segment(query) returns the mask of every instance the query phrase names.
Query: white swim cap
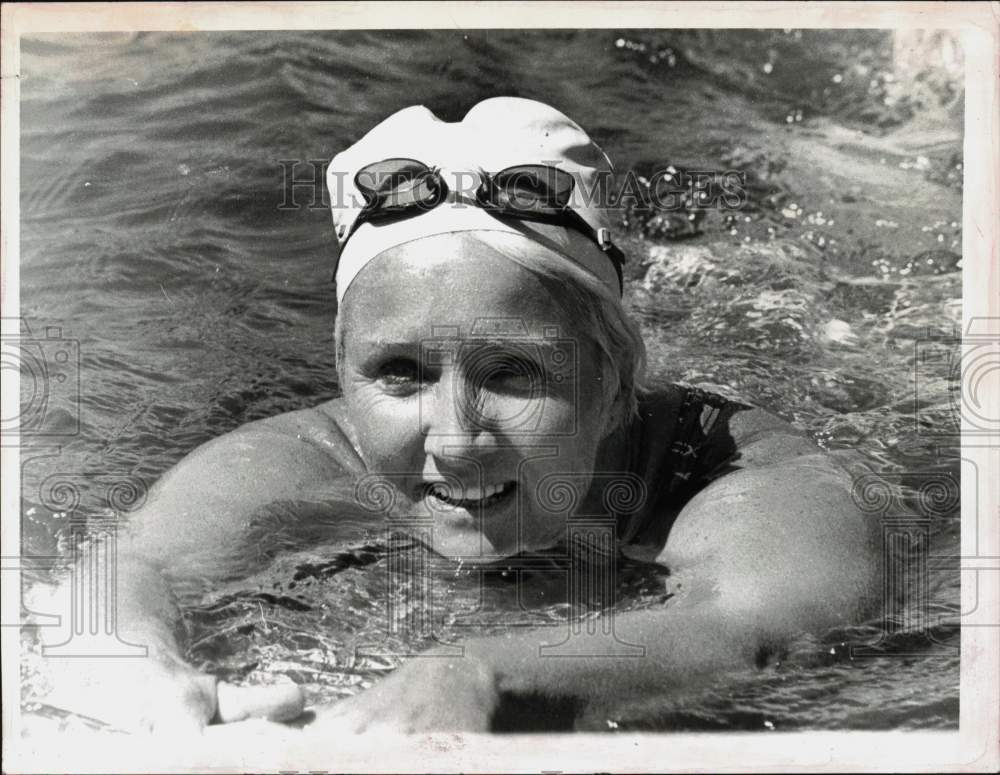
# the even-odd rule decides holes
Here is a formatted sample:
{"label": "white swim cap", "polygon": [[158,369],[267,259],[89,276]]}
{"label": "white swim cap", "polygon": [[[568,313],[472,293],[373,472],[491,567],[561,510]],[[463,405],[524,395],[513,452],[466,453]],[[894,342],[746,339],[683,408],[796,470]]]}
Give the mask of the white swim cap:
{"label": "white swim cap", "polygon": [[[621,294],[621,253],[612,241],[612,221],[608,198],[612,168],[606,155],[577,124],[560,112],[537,101],[501,96],[478,103],[457,123],[443,122],[423,105],[400,110],[379,124],[352,146],[335,156],[328,167],[326,177],[340,253],[336,274],[338,303],[363,267],[387,249],[431,235],[469,231],[521,235],[528,250],[544,247],[595,276],[616,300]],[[513,167],[536,166],[572,176],[573,185],[566,208],[573,213],[559,223],[520,218],[481,206],[476,194],[485,180]],[[442,182],[443,199],[429,206],[412,208],[400,217],[369,222],[364,180],[370,165],[387,160],[409,160],[428,169]]]}

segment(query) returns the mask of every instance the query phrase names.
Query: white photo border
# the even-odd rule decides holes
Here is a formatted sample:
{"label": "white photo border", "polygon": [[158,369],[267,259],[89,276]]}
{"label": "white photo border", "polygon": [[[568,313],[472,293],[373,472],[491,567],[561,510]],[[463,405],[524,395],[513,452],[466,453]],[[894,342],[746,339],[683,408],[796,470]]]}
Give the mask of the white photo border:
{"label": "white photo border", "polygon": [[[493,736],[456,734],[338,741],[334,756],[311,751],[290,734],[287,747],[255,746],[251,722],[212,729],[179,758],[177,748],[124,738],[115,756],[68,736],[55,745],[33,748],[20,738],[19,635],[16,627],[2,627],[4,771],[194,771],[202,771],[459,772],[547,771],[578,772],[996,771],[1000,766],[1000,519],[1000,437],[963,435],[962,457],[989,474],[962,481],[962,608],[960,720],[959,731],[598,734]],[[5,327],[19,317],[19,109],[20,35],[36,32],[379,29],[422,28],[565,28],[570,19],[574,28],[902,28],[952,29],[961,32],[966,62],[963,211],[963,328],[988,318],[996,332],[1000,314],[1000,270],[997,215],[1000,211],[1000,29],[996,3],[892,2],[850,3],[822,2],[602,2],[162,3],[9,3],[2,6],[2,238],[2,312]],[[0,452],[2,471],[2,552],[5,562],[2,604],[4,615],[21,610],[18,572],[8,573],[6,558],[17,558],[21,541],[18,439],[5,437]],[[17,416],[18,378],[6,370],[2,393],[3,417]],[[976,391],[993,403],[983,409],[989,417],[1000,417],[1000,369],[986,376],[996,388]],[[235,758],[217,753],[235,743],[242,753]]]}

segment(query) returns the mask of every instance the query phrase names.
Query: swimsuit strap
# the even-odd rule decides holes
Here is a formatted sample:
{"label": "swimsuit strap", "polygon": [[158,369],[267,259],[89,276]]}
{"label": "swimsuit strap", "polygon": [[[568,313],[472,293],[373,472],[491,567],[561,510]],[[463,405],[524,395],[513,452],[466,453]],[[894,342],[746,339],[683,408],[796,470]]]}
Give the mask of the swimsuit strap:
{"label": "swimsuit strap", "polygon": [[[642,477],[646,483],[648,495],[646,507],[635,514],[619,520],[619,540],[626,544],[641,534],[655,521],[666,520],[671,523],[686,503],[712,480],[731,470],[737,455],[736,445],[729,433],[729,419],[737,412],[751,407],[699,388],[675,385],[665,394],[649,397],[648,401],[640,403],[640,418],[634,427],[634,438],[630,448],[629,470]],[[660,525],[665,531],[670,525]]]}
{"label": "swimsuit strap", "polygon": [[690,490],[685,502],[712,479],[716,478],[727,470],[736,453],[735,445],[728,433],[728,423],[734,412],[751,408],[699,388],[685,387],[685,393],[678,411],[678,423],[673,442],[670,446],[663,470],[671,479],[667,490],[678,495]]}

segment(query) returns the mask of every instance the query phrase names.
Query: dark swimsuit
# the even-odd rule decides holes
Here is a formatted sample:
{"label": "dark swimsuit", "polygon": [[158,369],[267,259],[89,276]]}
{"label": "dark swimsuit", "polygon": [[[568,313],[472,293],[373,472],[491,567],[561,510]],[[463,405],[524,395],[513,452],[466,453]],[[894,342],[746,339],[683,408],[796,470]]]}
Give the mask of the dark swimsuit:
{"label": "dark swimsuit", "polygon": [[729,433],[729,420],[737,412],[751,407],[697,388],[673,385],[669,388],[639,397],[639,414],[630,431],[630,450],[628,471],[644,480],[646,495],[643,506],[628,515],[619,515],[619,544],[660,550],[675,519],[685,504],[711,481],[730,470],[738,455],[735,442]]}

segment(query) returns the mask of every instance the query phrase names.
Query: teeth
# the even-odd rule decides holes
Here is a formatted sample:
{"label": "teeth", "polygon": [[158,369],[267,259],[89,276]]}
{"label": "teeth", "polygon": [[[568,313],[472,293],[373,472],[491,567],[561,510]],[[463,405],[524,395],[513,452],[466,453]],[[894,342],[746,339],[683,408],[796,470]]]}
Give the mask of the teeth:
{"label": "teeth", "polygon": [[445,482],[433,482],[431,486],[431,493],[442,499],[454,501],[462,500],[473,501],[485,500],[504,491],[506,485],[502,484],[488,485],[482,488],[478,487],[469,487],[464,489],[453,486]]}

